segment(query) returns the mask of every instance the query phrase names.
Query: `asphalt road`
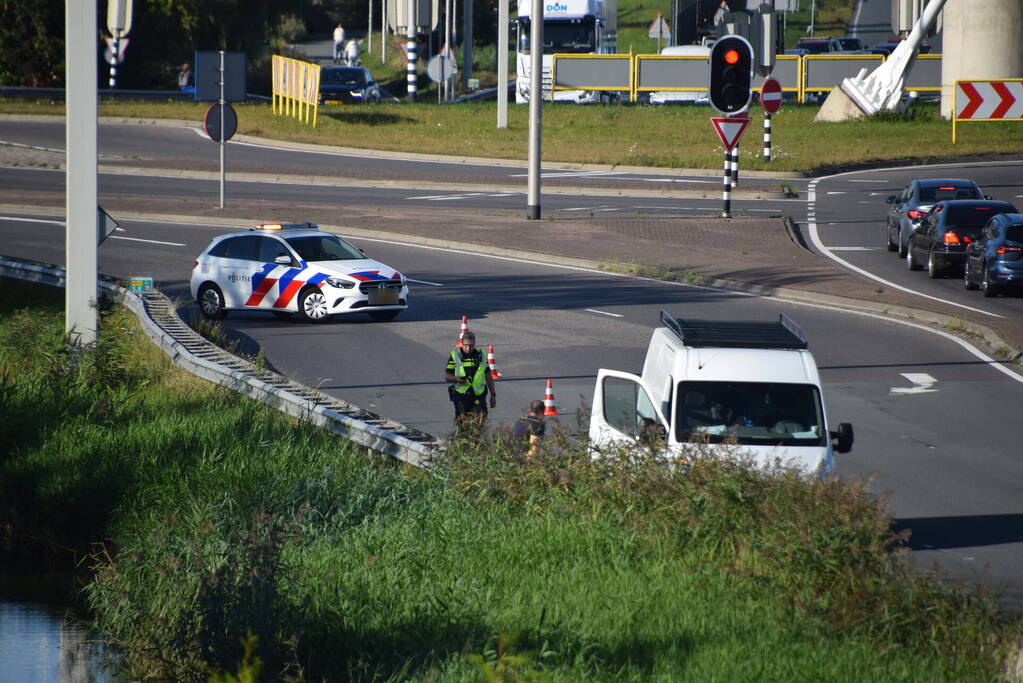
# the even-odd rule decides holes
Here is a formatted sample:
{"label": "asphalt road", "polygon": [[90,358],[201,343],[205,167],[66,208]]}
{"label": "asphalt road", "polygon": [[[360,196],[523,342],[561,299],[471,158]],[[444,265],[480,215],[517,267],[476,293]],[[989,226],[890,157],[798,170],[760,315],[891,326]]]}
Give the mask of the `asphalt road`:
{"label": "asphalt road", "polygon": [[[458,316],[468,315],[483,347],[494,342],[502,374],[494,422],[509,422],[552,378],[563,425],[569,427],[584,419],[597,367],[637,371],[660,308],[688,316],[769,319],[784,311],[804,327],[822,372],[830,421],[853,421],[858,434],[855,452],[838,460],[841,476],[874,476],[875,490],[892,492],[890,508],[901,523],[914,528],[914,556],[925,566],[936,560],[952,577],[981,578],[1009,590],[1006,604],[1023,605],[1023,586],[1017,568],[1023,556],[1023,467],[1020,463],[1015,413],[1023,401],[1023,385],[951,337],[878,318],[697,287],[443,249],[359,238],[351,240],[372,256],[398,268],[413,280],[410,309],[394,323],[382,324],[354,318],[322,326],[280,321],[258,314],[231,315],[228,325],[251,352],[259,347],[278,370],[302,382],[435,434],[444,434],[451,419],[440,367],[457,333]],[[952,300],[955,285],[898,269],[901,263],[882,249],[883,198],[926,170],[917,168],[818,180],[805,200],[778,204],[814,232],[825,249],[914,288],[949,286],[935,292]],[[151,274],[164,292],[181,298],[184,317],[196,314],[186,288],[192,260],[212,236],[235,228],[166,221],[122,220],[123,229],[100,247],[100,270],[116,275]],[[59,263],[65,261],[61,217],[33,215],[0,219],[1,253]],[[216,197],[216,186],[205,180],[103,174],[100,192],[137,198],[142,211],[147,193],[204,192]],[[397,195],[393,187],[376,198],[365,189],[288,186],[297,206],[321,190],[332,194],[340,213],[349,201],[414,201],[427,210],[433,200]],[[955,169],[955,175],[970,175],[999,199],[1020,191],[1018,166],[993,169]],[[2,169],[0,182],[24,188],[25,196],[60,188],[63,175],[49,170]],[[281,190],[280,182],[231,182],[230,197],[255,203]],[[962,292],[963,305],[990,306],[992,314],[1018,315],[1018,299],[988,300]],[[478,195],[473,199],[486,210],[499,210],[505,198]],[[601,197],[612,208],[634,206],[635,196]],[[275,165],[286,151],[266,151],[267,158],[252,163]],[[61,138],[45,137],[32,144],[60,147]],[[128,156],[111,143],[103,152]],[[882,179],[881,187],[853,182]],[[591,195],[564,195],[580,203]]]}

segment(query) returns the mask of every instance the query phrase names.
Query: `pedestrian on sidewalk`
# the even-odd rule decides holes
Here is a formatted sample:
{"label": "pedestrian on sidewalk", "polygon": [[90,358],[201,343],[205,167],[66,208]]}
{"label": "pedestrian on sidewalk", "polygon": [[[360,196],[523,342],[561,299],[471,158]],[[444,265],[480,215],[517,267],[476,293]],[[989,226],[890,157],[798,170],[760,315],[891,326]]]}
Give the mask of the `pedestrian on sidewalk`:
{"label": "pedestrian on sidewalk", "polygon": [[489,408],[496,407],[496,393],[484,354],[475,347],[475,334],[470,330],[466,330],[462,336],[460,348],[453,349],[446,363],[445,376],[448,386],[449,398],[454,403],[456,427],[461,430],[481,428],[486,420],[489,393]]}
{"label": "pedestrian on sidewalk", "polygon": [[333,32],[333,63],[338,64],[341,62],[346,38],[345,30],[339,21]]}
{"label": "pedestrian on sidewalk", "polygon": [[511,434],[513,446],[518,454],[524,455],[527,460],[534,459],[540,454],[541,442],[545,435],[544,404],[542,400],[533,400],[524,415],[516,420],[512,427]]}

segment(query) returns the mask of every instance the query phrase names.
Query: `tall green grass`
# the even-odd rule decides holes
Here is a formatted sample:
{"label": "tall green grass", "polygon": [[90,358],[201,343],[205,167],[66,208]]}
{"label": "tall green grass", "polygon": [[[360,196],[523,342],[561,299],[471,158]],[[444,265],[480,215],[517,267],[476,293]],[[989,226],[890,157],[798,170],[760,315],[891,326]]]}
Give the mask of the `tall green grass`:
{"label": "tall green grass", "polygon": [[737,460],[708,459],[695,451],[687,468],[628,454],[595,461],[563,444],[559,453],[526,464],[511,456],[498,441],[455,441],[429,473],[397,467],[333,437],[224,390],[207,387],[170,366],[139,332],[130,315],[116,307],[104,310],[97,349],[78,357],[64,351],[59,299],[34,286],[7,283],[0,290],[0,494],[8,558],[31,536],[35,551],[49,544],[87,548],[94,573],[86,591],[99,629],[127,655],[136,675],[181,680],[227,677],[237,669],[286,680],[679,680],[988,681],[1001,675],[1005,655],[1021,636],[1020,623],[997,616],[993,602],[978,593],[955,591],[904,569],[883,503],[855,481],[814,482],[781,471],[769,476]]}

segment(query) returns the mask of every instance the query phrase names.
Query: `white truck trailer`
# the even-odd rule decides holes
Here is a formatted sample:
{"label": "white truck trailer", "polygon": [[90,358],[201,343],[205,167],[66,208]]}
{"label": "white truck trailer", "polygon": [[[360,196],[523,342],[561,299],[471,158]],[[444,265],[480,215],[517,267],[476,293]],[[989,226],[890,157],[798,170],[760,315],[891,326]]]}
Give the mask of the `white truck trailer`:
{"label": "white truck trailer", "polygon": [[[615,54],[617,50],[617,0],[544,0],[543,30],[542,85],[545,95],[551,92],[551,54]],[[517,24],[516,103],[528,103],[530,84],[530,56],[531,0],[519,0]],[[601,93],[596,91],[570,90],[553,92],[553,101],[566,101],[578,103],[600,102]]]}

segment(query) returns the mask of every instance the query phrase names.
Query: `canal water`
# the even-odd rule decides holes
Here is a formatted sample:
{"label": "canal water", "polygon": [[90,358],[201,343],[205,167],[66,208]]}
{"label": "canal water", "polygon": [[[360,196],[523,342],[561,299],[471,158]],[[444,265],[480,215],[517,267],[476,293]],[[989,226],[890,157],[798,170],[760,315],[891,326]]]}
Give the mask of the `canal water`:
{"label": "canal water", "polygon": [[58,588],[43,593],[35,582],[30,591],[25,589],[25,580],[0,574],[0,681],[14,683],[118,683],[127,679],[117,674],[116,653],[101,641],[88,629],[62,580],[55,583]]}

